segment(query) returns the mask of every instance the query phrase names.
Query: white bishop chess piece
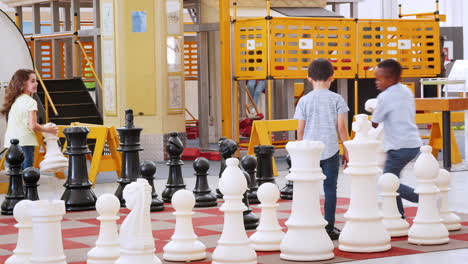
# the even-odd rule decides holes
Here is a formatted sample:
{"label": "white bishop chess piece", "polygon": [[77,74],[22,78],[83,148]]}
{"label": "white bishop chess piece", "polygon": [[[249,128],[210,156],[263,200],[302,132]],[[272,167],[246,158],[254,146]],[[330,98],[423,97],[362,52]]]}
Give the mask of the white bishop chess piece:
{"label": "white bishop chess piece", "polygon": [[[68,168],[68,159],[64,157],[59,147],[58,143],[58,139],[57,135],[49,133],[43,132],[44,140],[46,143],[46,154],[43,161],[40,164],[40,169],[41,173],[44,172],[53,172],[51,173],[60,172],[65,172]],[[48,123],[43,126],[47,128],[57,126],[52,123]]]}
{"label": "white bishop chess piece", "polygon": [[414,192],[419,194],[419,200],[417,213],[412,225],[408,233],[408,242],[412,244],[427,245],[434,245],[448,243],[449,241],[449,233],[446,227],[442,222],[437,205],[437,195],[439,191],[435,184],[435,180],[439,175],[439,165],[437,161],[431,153],[432,149],[430,146],[421,146],[421,152],[422,152],[416,161],[414,167],[414,173],[416,177],[417,186]]}
{"label": "white bishop chess piece", "polygon": [[146,179],[139,178],[135,181],[127,185],[123,192],[123,198],[125,199],[127,208],[131,210],[120,227],[120,241],[121,247],[120,252],[120,256],[114,264],[160,264],[161,262],[158,257],[154,254],[155,248],[151,225],[150,209],[151,201],[151,187]]}
{"label": "white bishop chess piece", "polygon": [[346,222],[339,238],[339,249],[343,251],[365,253],[386,251],[392,247],[390,243],[391,237],[383,222],[383,218],[377,204],[376,176],[382,172],[377,166],[376,153],[379,142],[371,138],[369,133],[372,129],[371,123],[368,120],[368,116],[364,114],[355,115],[356,122],[353,122],[352,128],[355,133],[355,139],[343,143],[348,151],[350,159],[348,166],[343,172],[351,177],[351,195],[349,208],[345,215]]}
{"label": "white bishop chess piece", "polygon": [[258,206],[262,209],[259,226],[257,227],[256,231],[250,238],[252,244],[256,251],[275,251],[280,250],[280,245],[284,235],[281,227],[278,222],[277,213],[277,209],[278,205],[277,202],[280,197],[280,193],[278,188],[275,184],[267,182],[261,185],[257,192],[258,199],[262,203]]}
{"label": "white bishop chess piece", "polygon": [[450,189],[449,187],[450,183],[450,173],[444,169],[440,169],[439,174],[435,181],[440,191],[440,207],[439,209],[440,215],[444,224],[449,231],[461,230],[460,217],[456,215],[456,214],[449,210],[449,198],[448,193]]}
{"label": "white bishop chess piece", "polygon": [[199,260],[206,258],[206,247],[203,243],[199,241],[197,236],[194,231],[192,223],[193,209],[195,205],[195,198],[193,193],[187,190],[178,190],[173,196],[171,201],[175,210],[174,214],[176,218],[176,226],[170,242],[164,246],[163,251],[164,251],[163,258],[169,261],[179,261],[187,262]]}
{"label": "white bishop chess piece", "polygon": [[400,182],[397,176],[391,173],[386,173],[381,175],[379,179],[378,184],[380,191],[380,195],[382,198],[382,208],[383,222],[389,233],[391,237],[399,237],[408,235],[409,223],[404,220],[399,212],[397,207],[396,198],[399,194],[397,192]]}
{"label": "white bishop chess piece", "polygon": [[31,209],[32,202],[29,200],[22,200],[15,205],[13,212],[14,217],[17,222],[15,226],[18,230],[18,238],[16,247],[13,252],[13,255],[6,260],[5,264],[26,264],[30,262],[32,251],[32,243],[33,241]]}

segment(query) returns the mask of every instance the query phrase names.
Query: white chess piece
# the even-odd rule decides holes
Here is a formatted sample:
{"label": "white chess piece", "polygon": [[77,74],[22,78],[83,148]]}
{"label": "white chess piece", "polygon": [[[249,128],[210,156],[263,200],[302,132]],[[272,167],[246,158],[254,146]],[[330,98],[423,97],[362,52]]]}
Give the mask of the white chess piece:
{"label": "white chess piece", "polygon": [[62,238],[61,221],[65,212],[65,204],[63,200],[40,200],[36,201],[32,201],[31,210],[33,237],[33,244],[32,255],[30,261],[31,264],[66,264],[66,260],[63,247]]}
{"label": "white chess piece", "polygon": [[399,237],[408,235],[409,223],[401,218],[402,217],[398,210],[396,198],[399,194],[397,192],[400,182],[397,176],[391,173],[386,173],[381,175],[379,179],[378,184],[380,191],[380,195],[382,198],[382,208],[383,222],[389,233],[391,237]]}
{"label": "white chess piece", "polygon": [[292,207],[290,216],[286,223],[288,229],[280,245],[281,254],[279,258],[294,261],[314,261],[330,259],[334,257],[334,246],[325,229],[327,223],[322,216],[320,209],[320,190],[323,186],[322,182],[326,178],[320,167],[320,159],[321,153],[324,148],[324,143],[317,141],[304,141],[288,142],[286,148],[290,155],[292,164],[290,172],[286,179],[294,182],[294,187]]}
{"label": "white chess piece", "polygon": [[14,225],[18,230],[18,238],[16,247],[13,252],[13,255],[6,260],[5,264],[29,264],[32,252],[32,242],[33,236],[32,229],[31,206],[31,200],[22,200],[16,204],[13,211],[14,217],[18,223]]}
{"label": "white chess piece", "polygon": [[259,226],[257,227],[256,231],[250,238],[252,244],[256,251],[275,251],[280,250],[280,245],[284,235],[281,226],[279,225],[276,211],[278,206],[277,201],[280,196],[279,188],[274,184],[268,182],[261,185],[257,192],[258,199],[262,203],[258,206],[262,209]]}
{"label": "white chess piece", "polygon": [[96,246],[88,252],[87,264],[114,264],[120,254],[120,246],[116,222],[120,218],[117,214],[120,208],[120,203],[118,198],[112,194],[107,193],[100,196],[97,200],[96,205],[96,209],[99,214],[97,218],[100,222],[100,230],[98,238],[96,242]]}
{"label": "white chess piece", "polygon": [[[372,129],[369,133],[372,139],[376,140],[380,143],[377,149],[377,164],[379,168],[383,168],[385,164],[386,157],[386,153],[384,149],[383,143],[384,139],[384,125],[383,123],[379,123],[377,127]],[[375,99],[370,99],[366,101],[365,106],[365,110],[371,113],[373,113],[375,110],[377,106],[378,102],[378,100],[374,98]]]}
{"label": "white chess piece", "polygon": [[206,247],[203,243],[199,241],[197,236],[194,232],[192,222],[193,210],[195,203],[195,198],[192,192],[185,190],[179,190],[172,196],[172,204],[175,210],[173,214],[176,218],[176,226],[170,242],[164,246],[163,250],[164,252],[163,259],[170,261],[180,261],[187,262],[199,260],[206,258]]}
{"label": "white chess piece", "polygon": [[152,233],[150,212],[151,196],[151,187],[146,179],[139,178],[135,181],[127,185],[123,192],[123,198],[125,199],[127,208],[131,210],[120,227],[120,241],[121,247],[120,252],[120,256],[114,264],[133,264],[137,263],[146,264],[160,264],[161,262],[158,257],[153,253],[155,252],[154,239]]}
{"label": "white chess piece", "polygon": [[217,246],[212,255],[212,264],[257,264],[257,255],[247,236],[244,226],[243,219],[243,211],[248,209],[242,202],[243,195],[247,189],[247,182],[245,177],[239,167],[239,161],[235,158],[230,158],[226,160],[226,167],[219,182],[219,187],[225,201],[219,209],[224,212],[224,221],[223,230]]}
{"label": "white chess piece", "polygon": [[368,132],[373,130],[366,114],[360,114],[355,116],[356,120],[352,126],[357,135],[353,140],[344,142],[345,146],[348,151],[350,159],[348,166],[343,172],[351,177],[351,195],[349,208],[344,216],[347,220],[339,238],[339,249],[343,251],[354,252],[379,252],[389,250],[391,246],[390,242],[391,238],[389,233],[384,225],[382,216],[377,204],[376,177],[382,171],[377,167],[376,158],[376,152],[379,142],[372,139]]}
{"label": "white chess piece", "polygon": [[[68,168],[68,159],[64,157],[58,145],[58,137],[54,134],[43,132],[44,140],[46,143],[46,154],[43,161],[40,164],[40,172],[65,172]],[[52,123],[48,123],[43,126],[47,128],[57,126]]]}
{"label": "white chess piece", "polygon": [[437,205],[437,195],[439,191],[435,184],[435,180],[439,174],[439,165],[437,161],[431,153],[432,149],[430,146],[421,146],[421,152],[422,152],[416,161],[414,167],[414,173],[416,177],[417,186],[414,192],[419,194],[419,201],[417,213],[412,225],[408,233],[408,242],[413,244],[428,245],[434,245],[448,243],[449,241],[449,234],[447,229],[442,222]]}
{"label": "white chess piece", "polygon": [[444,169],[440,169],[439,174],[435,182],[440,191],[440,205],[439,212],[443,222],[449,231],[461,230],[460,217],[456,215],[456,214],[449,210],[449,200],[448,193],[450,189],[449,187],[450,183],[450,173]]}

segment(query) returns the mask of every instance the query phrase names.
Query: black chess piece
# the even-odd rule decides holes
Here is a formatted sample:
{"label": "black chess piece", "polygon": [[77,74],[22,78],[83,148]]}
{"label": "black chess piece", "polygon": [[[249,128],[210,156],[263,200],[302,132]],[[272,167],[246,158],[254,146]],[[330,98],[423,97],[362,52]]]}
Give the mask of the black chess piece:
{"label": "black chess piece", "polygon": [[[293,200],[293,181],[289,180],[288,181],[285,186],[281,189],[281,196],[280,194],[281,199],[288,200]],[[286,157],[286,161],[288,165],[288,168],[290,174],[291,163],[291,159],[289,153]]]}
{"label": "black chess piece", "polygon": [[40,178],[40,173],[38,169],[31,167],[24,170],[23,175],[25,191],[25,199],[31,200],[32,201],[39,200],[38,192],[37,187],[39,186],[38,182]]}
{"label": "black chess piece", "polygon": [[178,132],[171,132],[166,146],[166,150],[169,155],[169,161],[165,164],[169,166],[169,174],[167,182],[166,187],[162,193],[162,197],[164,202],[170,203],[173,195],[177,190],[185,189],[186,185],[184,184],[184,180],[182,174],[181,167],[184,163],[181,159],[181,155],[184,149],[183,145],[181,141],[178,136]]}
{"label": "black chess piece", "polygon": [[121,177],[117,181],[119,185],[115,193],[116,196],[119,200],[122,207],[125,207],[125,201],[123,198],[123,191],[126,186],[130,183],[136,181],[140,174],[139,171],[140,162],[139,159],[139,152],[143,150],[140,144],[140,135],[143,128],[138,128],[134,126],[133,121],[133,110],[128,108],[125,112],[125,118],[126,122],[125,127],[118,128],[116,129],[119,134],[120,144],[118,151],[122,152],[122,158]]}
{"label": "black chess piece", "polygon": [[257,186],[256,178],[255,174],[257,165],[257,161],[255,157],[250,155],[246,155],[241,159],[241,163],[242,167],[249,175],[249,187],[248,185],[249,190],[247,196],[248,196],[249,204],[256,204],[260,203],[257,196],[258,184]]}
{"label": "black chess piece", "polygon": [[[259,224],[259,217],[254,214],[251,209],[249,204],[248,193],[249,189],[247,188],[246,192],[244,193],[242,201],[245,205],[247,208],[247,210],[243,212],[243,217],[244,225],[245,229],[256,229]],[[250,185],[250,176],[246,171],[242,171],[247,181],[248,185]]]}
{"label": "black chess piece", "polygon": [[[236,142],[232,140],[221,137],[218,142],[219,150],[221,157],[221,165],[219,174],[219,178],[221,178],[222,174],[224,171],[226,167],[226,160],[234,155],[237,150],[238,147]],[[217,198],[222,198],[223,196],[218,187],[216,190],[217,194]]]}
{"label": "black chess piece", "polygon": [[273,165],[272,161],[274,150],[274,146],[270,145],[260,145],[254,147],[254,152],[257,157],[257,182],[259,187],[266,182],[270,182],[276,184],[273,174]]}
{"label": "black chess piece", "polygon": [[157,198],[157,194],[155,190],[154,183],[154,175],[156,171],[156,166],[154,162],[150,161],[142,161],[140,165],[140,172],[143,178],[147,179],[152,189],[152,197],[151,206],[150,208],[151,212],[161,211],[164,210],[164,202],[161,200]]}
{"label": "black chess piece", "polygon": [[209,170],[210,165],[208,160],[203,157],[199,157],[194,161],[193,166],[195,172],[196,180],[196,184],[193,192],[196,200],[195,207],[208,207],[217,206],[217,200],[216,196],[212,193],[208,183],[207,175],[208,175],[207,171]]}
{"label": "black chess piece", "polygon": [[9,182],[8,191],[6,195],[4,200],[1,205],[1,215],[13,215],[13,211],[14,207],[17,203],[25,198],[23,186],[22,175],[22,164],[24,160],[24,154],[20,148],[18,139],[11,139],[11,145],[8,150],[6,154],[6,161],[9,165],[9,170],[7,174],[9,177]]}
{"label": "black chess piece", "polygon": [[65,134],[67,142],[67,150],[63,153],[69,156],[68,177],[64,187],[66,188],[60,200],[65,200],[65,206],[67,211],[72,211],[95,210],[96,196],[91,188],[92,185],[88,178],[88,172],[87,168],[86,155],[90,153],[87,143],[87,136],[89,132],[89,129],[85,127],[66,127],[63,132]]}

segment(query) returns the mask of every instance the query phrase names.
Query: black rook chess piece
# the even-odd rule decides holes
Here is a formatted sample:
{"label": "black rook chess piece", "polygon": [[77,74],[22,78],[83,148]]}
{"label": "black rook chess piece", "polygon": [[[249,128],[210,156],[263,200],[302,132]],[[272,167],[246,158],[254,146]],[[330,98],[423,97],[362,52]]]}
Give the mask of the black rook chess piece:
{"label": "black rook chess piece", "polygon": [[[281,199],[288,200],[292,200],[293,198],[293,181],[289,180],[288,181],[285,186],[281,189],[281,196],[280,194]],[[291,166],[291,159],[289,153],[286,157],[286,161],[288,165],[288,170],[290,170]],[[289,172],[290,174],[290,171]]]}
{"label": "black rook chess piece", "polygon": [[128,108],[125,112],[125,118],[126,122],[125,127],[117,128],[119,134],[120,144],[118,151],[122,152],[122,160],[121,177],[117,181],[119,185],[115,193],[116,197],[120,200],[121,207],[125,207],[125,201],[123,198],[123,191],[126,185],[136,180],[139,176],[139,168],[140,164],[139,157],[139,151],[142,151],[143,149],[140,144],[140,135],[143,128],[136,128],[133,123],[133,110]]}
{"label": "black rook chess piece", "polygon": [[276,184],[273,174],[273,165],[272,161],[274,150],[274,146],[270,145],[260,145],[255,147],[254,148],[254,152],[257,157],[257,181],[259,186],[266,182],[270,182]]}
{"label": "black rook chess piece", "polygon": [[169,155],[169,161],[165,164],[169,166],[169,174],[166,186],[162,194],[163,201],[170,203],[173,195],[177,190],[185,189],[186,185],[184,184],[184,180],[182,174],[181,167],[184,163],[181,160],[181,155],[184,149],[183,145],[181,141],[178,136],[178,132],[171,132],[166,146],[166,150]]}
{"label": "black rook chess piece", "polygon": [[10,141],[11,145],[6,154],[6,161],[9,165],[9,170],[7,174],[9,177],[9,182],[8,191],[6,195],[4,200],[1,205],[1,215],[13,215],[13,211],[14,207],[17,203],[25,198],[22,179],[22,164],[24,160],[24,154],[20,148],[18,139],[13,139]]}
{"label": "black rook chess piece", "polygon": [[154,175],[156,171],[156,166],[154,162],[150,161],[142,161],[140,167],[140,172],[143,178],[147,179],[152,189],[152,197],[151,206],[150,208],[151,212],[160,211],[164,210],[164,202],[161,200],[157,198],[157,194],[155,190],[154,183]]}
{"label": "black rook chess piece", "polygon": [[31,200],[32,201],[39,200],[38,192],[37,187],[39,186],[38,182],[40,178],[40,173],[38,169],[31,167],[24,170],[23,175],[25,191],[25,199]]}
{"label": "black rook chess piece", "polygon": [[86,154],[91,153],[87,145],[87,136],[89,132],[89,129],[85,127],[66,127],[63,132],[65,134],[67,142],[67,149],[64,153],[65,155],[69,155],[68,178],[64,186],[66,188],[60,200],[65,200],[65,206],[67,211],[73,211],[94,210],[97,198],[91,188],[92,185],[88,178],[88,173],[86,159]]}
{"label": "black rook chess piece", "polygon": [[[226,161],[227,159],[232,157],[237,150],[238,147],[236,142],[232,140],[221,137],[218,142],[219,150],[221,157],[221,163],[219,175],[219,178],[221,178],[222,174],[224,171],[226,167]],[[223,196],[219,190],[219,188],[216,189],[218,199],[223,197]]]}
{"label": "black rook chess piece", "polygon": [[[256,229],[259,224],[259,219],[252,211],[250,207],[249,202],[249,201],[247,196],[249,191],[248,187],[245,193],[244,193],[242,202],[244,203],[247,208],[247,210],[243,212],[243,217],[244,225],[245,229]],[[242,171],[247,181],[249,187],[250,183],[250,176],[246,171]]]}
{"label": "black rook chess piece", "polygon": [[217,200],[216,196],[212,193],[208,183],[207,176],[207,172],[210,166],[209,161],[203,157],[199,157],[194,161],[193,166],[195,172],[196,180],[196,184],[193,192],[196,200],[195,207],[209,207],[217,205]]}
{"label": "black rook chess piece", "polygon": [[248,185],[249,190],[247,196],[248,196],[249,204],[257,204],[261,202],[258,200],[257,193],[258,187],[255,175],[255,171],[257,166],[257,161],[255,157],[250,155],[246,155],[241,159],[241,163],[242,167],[249,175],[249,187]]}

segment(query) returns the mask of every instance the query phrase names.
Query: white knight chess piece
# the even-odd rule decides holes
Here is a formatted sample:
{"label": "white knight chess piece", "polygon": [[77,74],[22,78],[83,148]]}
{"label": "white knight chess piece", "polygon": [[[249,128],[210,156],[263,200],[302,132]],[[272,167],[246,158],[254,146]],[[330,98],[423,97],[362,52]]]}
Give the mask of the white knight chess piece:
{"label": "white knight chess piece", "polygon": [[[40,164],[40,172],[65,172],[68,168],[68,159],[64,157],[59,147],[58,143],[58,139],[57,135],[43,132],[44,140],[46,143],[46,154],[43,161]],[[47,128],[57,126],[52,123],[48,123],[43,126]]]}

